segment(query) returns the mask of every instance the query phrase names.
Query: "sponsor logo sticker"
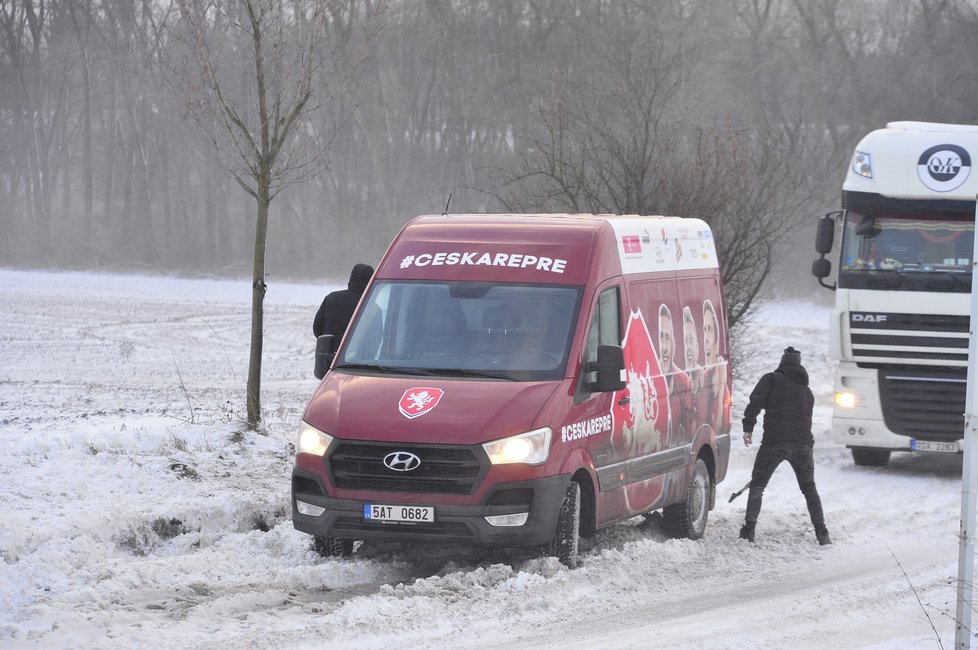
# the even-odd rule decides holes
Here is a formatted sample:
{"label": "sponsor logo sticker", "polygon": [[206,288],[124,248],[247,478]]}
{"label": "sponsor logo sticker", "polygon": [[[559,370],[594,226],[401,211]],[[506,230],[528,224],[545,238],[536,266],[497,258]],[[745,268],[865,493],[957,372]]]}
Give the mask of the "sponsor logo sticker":
{"label": "sponsor logo sticker", "polygon": [[622,235],[621,237],[623,252],[626,254],[638,254],[642,253],[640,235]]}
{"label": "sponsor logo sticker", "polygon": [[405,391],[400,400],[398,406],[400,413],[409,419],[413,419],[429,412],[435,408],[444,394],[442,389],[430,387],[415,387]]}
{"label": "sponsor logo sticker", "polygon": [[937,192],[948,192],[958,188],[966,181],[970,174],[971,166],[970,154],[963,148],[957,145],[949,144],[942,144],[930,148],[923,152],[918,160],[917,171],[919,179],[928,188]]}

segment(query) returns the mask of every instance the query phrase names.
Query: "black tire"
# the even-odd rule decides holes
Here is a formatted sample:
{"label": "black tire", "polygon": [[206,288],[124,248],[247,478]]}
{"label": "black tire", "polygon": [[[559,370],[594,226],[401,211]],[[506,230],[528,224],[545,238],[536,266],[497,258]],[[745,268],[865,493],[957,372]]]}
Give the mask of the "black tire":
{"label": "black tire", "polygon": [[329,537],[314,536],[313,545],[314,550],[322,557],[352,557],[354,541],[352,540]]}
{"label": "black tire", "polygon": [[547,545],[546,550],[547,555],[557,557],[560,562],[572,569],[577,567],[580,527],[581,503],[581,488],[577,482],[571,481],[568,486],[559,513],[554,539]]}
{"label": "black tire", "polygon": [[891,454],[890,450],[859,447],[852,447],[851,450],[854,464],[858,466],[871,466],[878,467],[887,465]]}
{"label": "black tire", "polygon": [[712,484],[707,466],[703,460],[698,458],[695,463],[693,476],[690,481],[683,501],[663,508],[663,517],[666,530],[674,537],[682,537],[692,539],[698,539],[702,537],[705,531],[712,498]]}

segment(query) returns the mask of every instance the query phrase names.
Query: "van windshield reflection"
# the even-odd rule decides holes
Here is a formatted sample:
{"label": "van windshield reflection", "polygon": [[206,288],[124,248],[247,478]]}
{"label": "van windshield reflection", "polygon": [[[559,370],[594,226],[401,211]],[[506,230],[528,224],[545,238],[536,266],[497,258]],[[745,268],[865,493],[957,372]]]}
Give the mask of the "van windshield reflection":
{"label": "van windshield reflection", "polygon": [[372,286],[335,368],[341,369],[441,376],[448,377],[472,377],[527,381],[551,380],[563,377],[582,292],[577,286],[513,284],[485,282],[444,282],[380,280]]}

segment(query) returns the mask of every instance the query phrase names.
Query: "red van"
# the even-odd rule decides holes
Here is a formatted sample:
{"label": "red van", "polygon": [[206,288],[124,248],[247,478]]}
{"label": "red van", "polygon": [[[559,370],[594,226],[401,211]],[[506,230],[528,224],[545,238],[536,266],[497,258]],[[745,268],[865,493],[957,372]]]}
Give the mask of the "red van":
{"label": "red van", "polygon": [[[362,299],[349,329],[335,350],[317,360],[322,382],[306,407],[300,427],[292,479],[294,528],[313,535],[315,549],[324,555],[350,555],[355,539],[542,548],[569,566],[576,566],[578,539],[608,525],[661,509],[665,524],[675,536],[701,538],[728,464],[731,381],[725,309],[712,233],[704,221],[671,217],[588,215],[477,215],[421,215],[406,225],[388,249]],[[317,351],[332,350],[331,338],[321,337]]]}

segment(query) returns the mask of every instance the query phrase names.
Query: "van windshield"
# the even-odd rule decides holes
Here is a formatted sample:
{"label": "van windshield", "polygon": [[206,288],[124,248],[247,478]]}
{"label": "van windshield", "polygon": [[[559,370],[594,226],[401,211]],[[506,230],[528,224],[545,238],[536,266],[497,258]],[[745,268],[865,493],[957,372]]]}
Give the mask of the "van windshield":
{"label": "van windshield", "polygon": [[335,367],[370,371],[460,377],[491,377],[505,380],[528,381],[552,380],[563,377],[582,292],[581,287],[480,282],[450,282],[379,280],[371,288]]}

